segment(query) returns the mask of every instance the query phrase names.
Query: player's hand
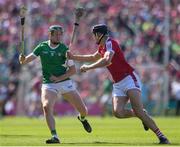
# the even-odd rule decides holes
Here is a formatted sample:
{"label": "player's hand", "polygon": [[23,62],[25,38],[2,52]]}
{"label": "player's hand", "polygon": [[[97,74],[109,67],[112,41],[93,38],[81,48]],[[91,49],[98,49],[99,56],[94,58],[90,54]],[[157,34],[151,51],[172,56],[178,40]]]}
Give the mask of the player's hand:
{"label": "player's hand", "polygon": [[74,55],[73,57],[73,54],[69,51],[66,52],[66,57],[69,59],[73,59]]}
{"label": "player's hand", "polygon": [[25,55],[21,54],[19,56],[19,60],[20,64],[23,64],[24,63],[26,58]]}
{"label": "player's hand", "polygon": [[84,64],[84,65],[81,66],[80,69],[81,72],[85,72],[89,70],[89,66]]}
{"label": "player's hand", "polygon": [[52,75],[49,79],[53,82],[55,82],[55,83],[60,81],[61,80],[57,77]]}

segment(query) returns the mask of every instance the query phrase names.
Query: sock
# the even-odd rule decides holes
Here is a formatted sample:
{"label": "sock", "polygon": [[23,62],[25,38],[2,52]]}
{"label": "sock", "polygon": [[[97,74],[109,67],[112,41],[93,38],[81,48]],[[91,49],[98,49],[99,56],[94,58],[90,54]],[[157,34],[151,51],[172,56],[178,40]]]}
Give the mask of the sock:
{"label": "sock", "polygon": [[164,138],[166,138],[163,134],[159,129],[158,127],[154,132],[156,134],[159,139],[163,137]]}
{"label": "sock", "polygon": [[52,137],[58,138],[56,131],[57,130],[51,130]]}
{"label": "sock", "polygon": [[83,121],[85,120],[85,116],[83,116],[79,115],[80,120]]}

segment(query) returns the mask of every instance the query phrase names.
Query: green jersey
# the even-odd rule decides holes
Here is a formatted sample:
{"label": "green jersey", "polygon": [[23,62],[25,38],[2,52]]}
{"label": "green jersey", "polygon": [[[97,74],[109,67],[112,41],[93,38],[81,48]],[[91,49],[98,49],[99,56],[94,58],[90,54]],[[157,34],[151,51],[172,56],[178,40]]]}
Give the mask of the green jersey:
{"label": "green jersey", "polygon": [[66,53],[68,49],[68,47],[62,43],[58,43],[60,44],[55,48],[50,47],[49,42],[50,41],[46,41],[41,43],[34,49],[33,54],[40,57],[42,68],[43,79],[43,83],[53,83],[50,79],[49,80],[50,76],[55,75],[53,76],[58,76],[62,75],[66,73],[67,67],[65,63],[66,61]]}

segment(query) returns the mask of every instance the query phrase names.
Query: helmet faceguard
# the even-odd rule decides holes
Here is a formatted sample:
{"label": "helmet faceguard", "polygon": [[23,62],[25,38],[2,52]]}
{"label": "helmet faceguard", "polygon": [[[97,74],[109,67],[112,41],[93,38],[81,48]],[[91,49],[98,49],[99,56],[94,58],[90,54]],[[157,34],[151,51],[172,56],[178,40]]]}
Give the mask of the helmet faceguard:
{"label": "helmet faceguard", "polygon": [[108,34],[108,29],[107,25],[103,24],[99,24],[94,26],[93,27],[92,31],[94,34],[99,33],[104,34],[104,35]]}
{"label": "helmet faceguard", "polygon": [[[49,34],[49,38],[52,44],[57,45],[60,43],[60,39],[58,34],[57,36],[57,31],[58,33],[59,31],[61,36],[63,32],[63,30],[62,26],[58,25],[54,25],[50,26],[48,30],[50,35]],[[56,32],[56,36],[55,34]]]}

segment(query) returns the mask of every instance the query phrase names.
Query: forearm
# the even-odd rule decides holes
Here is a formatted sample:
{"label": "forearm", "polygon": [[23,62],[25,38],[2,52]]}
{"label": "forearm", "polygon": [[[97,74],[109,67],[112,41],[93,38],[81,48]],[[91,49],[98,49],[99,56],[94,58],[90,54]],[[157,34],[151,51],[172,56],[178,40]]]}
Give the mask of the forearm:
{"label": "forearm", "polygon": [[20,55],[19,60],[21,65],[22,64],[26,64],[34,60],[36,58],[35,54],[34,56],[32,52],[31,54],[28,55],[23,57],[23,55]]}
{"label": "forearm", "polygon": [[107,66],[110,64],[106,59],[103,58],[101,59],[96,62],[92,64],[90,64],[88,69],[93,69]]}
{"label": "forearm", "polygon": [[74,68],[70,69],[65,73],[65,74],[58,77],[58,81],[62,81],[70,77],[75,74],[76,74],[76,69]]}
{"label": "forearm", "polygon": [[93,63],[89,65],[85,65],[85,64],[80,67],[81,72],[85,72],[91,69],[100,68],[100,67],[109,66],[111,63],[112,58],[114,54],[114,52],[106,52],[103,58],[101,58],[96,62]]}
{"label": "forearm", "polygon": [[26,64],[32,61],[32,59],[31,59],[26,56],[24,62],[23,60],[22,64]]}
{"label": "forearm", "polygon": [[91,62],[95,61],[95,59],[93,55],[73,55],[73,58],[72,59],[77,61],[84,62]]}

